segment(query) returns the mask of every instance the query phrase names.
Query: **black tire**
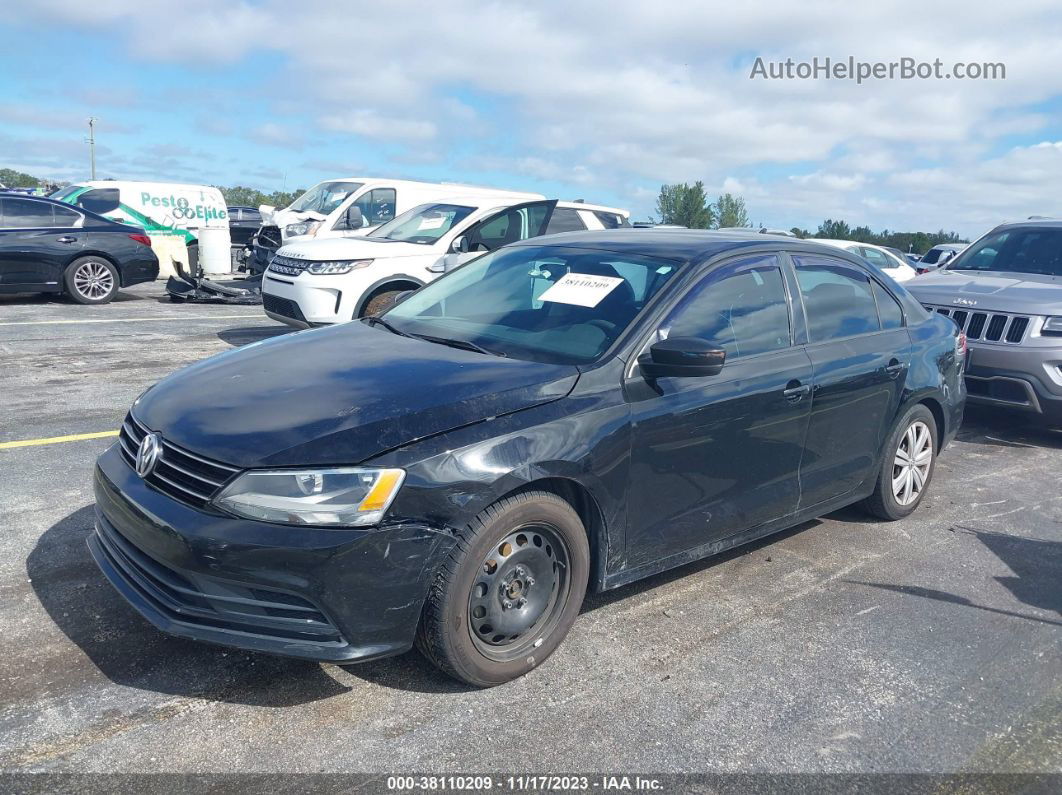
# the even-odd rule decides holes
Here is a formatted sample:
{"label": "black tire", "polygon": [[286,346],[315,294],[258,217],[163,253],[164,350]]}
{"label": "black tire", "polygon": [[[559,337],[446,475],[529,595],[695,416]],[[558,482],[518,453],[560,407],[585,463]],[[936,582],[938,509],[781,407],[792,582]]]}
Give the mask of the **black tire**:
{"label": "black tire", "polygon": [[65,294],[78,303],[91,305],[108,303],[116,296],[120,288],[120,279],[117,269],[107,260],[98,256],[87,256],[76,259],[65,269],[63,277]]}
{"label": "black tire", "polygon": [[[585,528],[573,507],[554,493],[530,491],[500,500],[486,509],[458,534],[457,542],[440,566],[426,600],[416,641],[421,652],[440,669],[458,680],[479,687],[497,686],[527,673],[548,658],[567,635],[579,613],[589,578],[589,546]],[[504,637],[485,623],[495,618],[515,624],[531,623],[524,629],[511,624],[507,631],[520,630]]]}
{"label": "black tire", "polygon": [[[899,520],[913,513],[922,501],[931,483],[936,461],[938,431],[933,414],[925,405],[917,404],[906,411],[891,432],[885,445],[874,493],[862,503],[863,507],[874,516],[887,521]],[[921,484],[916,493],[911,495],[909,502],[902,502],[903,495],[898,496],[894,487],[894,480],[903,468],[898,462],[905,446],[909,446],[910,439],[905,439],[909,431],[919,425],[927,429],[929,434],[928,447],[930,455]]]}
{"label": "black tire", "polygon": [[386,290],[373,294],[363,307],[360,317],[380,314],[391,306],[398,295],[406,290]]}

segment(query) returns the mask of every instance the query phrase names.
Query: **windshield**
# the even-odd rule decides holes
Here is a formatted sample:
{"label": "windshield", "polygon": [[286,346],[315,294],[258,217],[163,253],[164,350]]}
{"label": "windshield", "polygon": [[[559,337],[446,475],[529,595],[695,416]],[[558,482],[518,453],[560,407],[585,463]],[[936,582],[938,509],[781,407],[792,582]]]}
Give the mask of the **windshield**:
{"label": "windshield", "polygon": [[489,253],[431,282],[385,314],[385,320],[401,332],[463,341],[506,356],[553,363],[574,364],[591,362],[607,350],[680,266],[669,260],[603,251],[547,246],[519,246]]}
{"label": "windshield", "polygon": [[1012,229],[989,235],[972,245],[944,267],[948,270],[1011,272],[1056,276],[1062,276],[1062,228],[1040,228],[1033,227]]}
{"label": "windshield", "polygon": [[380,227],[368,237],[375,239],[383,239],[428,245],[434,243],[475,210],[475,207],[451,204],[426,204],[414,208],[402,214]]}
{"label": "windshield", "polygon": [[335,209],[350,195],[362,187],[362,183],[336,181],[322,183],[310,189],[297,198],[288,206],[288,210],[304,212],[311,211],[327,215]]}

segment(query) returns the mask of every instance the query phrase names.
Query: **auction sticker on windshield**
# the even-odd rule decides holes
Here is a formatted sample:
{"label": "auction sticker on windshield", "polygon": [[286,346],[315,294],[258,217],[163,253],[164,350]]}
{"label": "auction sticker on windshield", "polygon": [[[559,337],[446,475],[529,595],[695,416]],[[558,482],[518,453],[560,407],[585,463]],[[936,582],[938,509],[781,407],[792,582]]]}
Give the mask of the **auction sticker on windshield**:
{"label": "auction sticker on windshield", "polygon": [[539,300],[582,306],[593,308],[624,280],[618,277],[592,275],[569,272],[539,296]]}

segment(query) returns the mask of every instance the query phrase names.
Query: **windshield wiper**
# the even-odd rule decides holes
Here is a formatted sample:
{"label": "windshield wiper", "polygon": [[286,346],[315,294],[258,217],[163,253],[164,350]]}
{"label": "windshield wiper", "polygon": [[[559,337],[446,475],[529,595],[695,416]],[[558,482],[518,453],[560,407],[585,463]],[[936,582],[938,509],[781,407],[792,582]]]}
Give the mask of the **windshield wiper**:
{"label": "windshield wiper", "polygon": [[370,326],[379,325],[391,332],[397,335],[405,337],[412,337],[415,336],[398,329],[384,319],[374,315],[368,315],[361,319]]}
{"label": "windshield wiper", "polygon": [[500,351],[491,350],[472,342],[466,340],[447,338],[421,334],[410,334],[410,336],[427,341],[452,347],[467,350],[484,354],[507,358],[507,354]]}

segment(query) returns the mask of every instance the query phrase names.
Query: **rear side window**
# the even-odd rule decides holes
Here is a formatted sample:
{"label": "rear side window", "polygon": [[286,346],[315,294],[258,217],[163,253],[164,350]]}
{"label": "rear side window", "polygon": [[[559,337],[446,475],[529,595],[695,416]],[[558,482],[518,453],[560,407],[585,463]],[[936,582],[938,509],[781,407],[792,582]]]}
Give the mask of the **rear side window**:
{"label": "rear side window", "polygon": [[574,231],[585,231],[586,227],[576,210],[564,208],[556,208],[553,213],[546,229],[545,234],[551,234]]}
{"label": "rear side window", "polygon": [[875,281],[871,282],[877,306],[880,326],[884,330],[902,328],[904,324],[903,312],[899,304],[891,294],[885,288]]}
{"label": "rear side window", "polygon": [[874,332],[880,329],[876,304],[868,277],[853,267],[837,260],[821,256],[799,255],[793,257],[799,285],[803,296],[809,330],[810,341],[814,343]]}
{"label": "rear side window", "polygon": [[54,225],[57,227],[72,227],[77,226],[81,218],[81,214],[72,209],[53,206],[53,211]]}
{"label": "rear side window", "polygon": [[53,226],[53,220],[52,205],[46,203],[29,200],[10,198],[4,198],[0,203],[0,212],[2,212],[2,223],[4,228],[37,228]]}
{"label": "rear side window", "polygon": [[76,200],[77,205],[91,212],[99,214],[105,214],[115,211],[119,205],[119,190],[115,188],[103,188],[99,189],[92,189],[78,196]]}
{"label": "rear side window", "polygon": [[863,247],[861,250],[864,257],[869,263],[879,269],[885,269],[895,267],[895,264],[890,261],[886,255],[879,251],[874,249]]}
{"label": "rear side window", "polygon": [[710,274],[692,288],[663,324],[668,337],[697,337],[714,343],[726,351],[728,358],[740,358],[789,347],[791,343],[790,320],[784,285],[777,257],[769,255],[741,259]]}
{"label": "rear side window", "polygon": [[607,229],[612,229],[622,227],[629,227],[630,223],[628,219],[621,215],[604,211],[600,211],[594,210],[593,214],[602,224]]}

